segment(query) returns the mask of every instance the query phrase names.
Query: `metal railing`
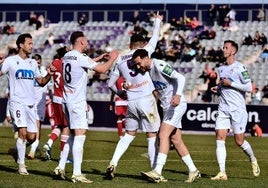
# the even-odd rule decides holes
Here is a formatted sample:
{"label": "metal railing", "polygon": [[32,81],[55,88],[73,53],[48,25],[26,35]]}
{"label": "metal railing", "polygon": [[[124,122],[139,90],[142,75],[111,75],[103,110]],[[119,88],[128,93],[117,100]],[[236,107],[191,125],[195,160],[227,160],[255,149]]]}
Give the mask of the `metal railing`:
{"label": "metal railing", "polygon": [[[4,11],[0,12],[0,17],[1,15],[0,20],[4,21],[2,22],[11,21],[17,21],[15,22],[29,20],[30,16],[30,13],[34,11],[28,10],[26,11],[17,11],[13,10],[11,11]],[[42,14],[46,20],[47,16],[47,11],[45,10],[34,10],[35,14],[37,15],[41,15]]]}
{"label": "metal railing", "polygon": [[[81,10],[77,11],[71,10],[63,10],[61,11],[60,12],[60,21],[77,21],[82,14],[84,13],[87,15],[88,19],[88,21],[119,21],[121,22],[128,21],[132,18],[134,10]],[[151,12],[151,10],[139,10],[139,12],[141,20],[145,20],[147,16],[147,13]],[[164,15],[164,18],[167,22],[168,20],[168,10],[155,10],[155,12],[159,11],[161,13],[160,14]]]}

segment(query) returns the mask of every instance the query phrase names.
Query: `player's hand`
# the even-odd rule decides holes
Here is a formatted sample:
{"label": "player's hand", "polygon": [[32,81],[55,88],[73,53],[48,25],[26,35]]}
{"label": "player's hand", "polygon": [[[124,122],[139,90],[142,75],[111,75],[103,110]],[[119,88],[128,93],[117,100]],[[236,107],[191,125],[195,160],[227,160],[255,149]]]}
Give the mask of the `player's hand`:
{"label": "player's hand", "polygon": [[218,86],[215,86],[211,88],[211,90],[213,93],[217,93],[218,89]]}
{"label": "player's hand", "polygon": [[163,15],[160,15],[158,10],[154,17],[160,19],[162,22],[163,18]]}
{"label": "player's hand", "polygon": [[172,107],[173,105],[174,107],[179,105],[181,97],[181,95],[174,95],[175,96],[172,96],[171,103]]}
{"label": "player's hand", "polygon": [[118,58],[119,52],[115,50],[114,50],[110,52],[109,55],[110,59],[116,60]]}
{"label": "player's hand", "polygon": [[119,90],[118,89],[117,94],[121,99],[126,100],[127,100],[127,95],[125,90]]}
{"label": "player's hand", "polygon": [[231,80],[227,78],[224,78],[220,81],[221,85],[226,86],[231,86],[232,82]]}
{"label": "player's hand", "polygon": [[57,70],[55,66],[51,65],[47,68],[47,70],[48,74],[53,75],[54,75],[54,74]]}

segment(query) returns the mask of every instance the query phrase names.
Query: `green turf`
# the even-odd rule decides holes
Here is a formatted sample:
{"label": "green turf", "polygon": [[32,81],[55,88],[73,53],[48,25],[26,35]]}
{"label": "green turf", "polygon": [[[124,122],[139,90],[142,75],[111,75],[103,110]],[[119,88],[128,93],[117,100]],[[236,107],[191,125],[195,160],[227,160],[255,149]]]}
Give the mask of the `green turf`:
{"label": "green turf", "polygon": [[[26,165],[28,166],[29,176],[22,176],[17,173],[17,166],[11,156],[7,155],[8,148],[14,146],[15,141],[10,127],[0,127],[0,187],[23,187],[27,188],[38,187],[46,187],[50,188],[59,187],[89,187],[112,188],[122,187],[129,188],[135,187],[140,188],[153,188],[164,187],[173,188],[177,187],[206,188],[214,187],[239,188],[247,187],[252,188],[263,188],[268,187],[268,137],[263,138],[247,137],[253,148],[258,159],[261,170],[261,175],[257,178],[253,177],[249,161],[245,154],[235,145],[232,137],[228,137],[227,142],[227,173],[230,180],[223,182],[210,181],[210,177],[214,175],[218,172],[218,167],[215,154],[215,136],[211,135],[192,135],[184,134],[183,138],[197,167],[203,175],[198,181],[191,184],[183,183],[187,178],[187,169],[178,156],[175,151],[170,151],[167,161],[162,174],[168,179],[168,183],[163,183],[157,184],[148,182],[140,176],[140,171],[146,171],[150,170],[148,160],[146,157],[147,147],[145,135],[139,132],[136,138],[120,161],[117,170],[116,178],[111,181],[105,179],[105,171],[108,163],[111,158],[118,139],[117,132],[88,131],[84,151],[84,160],[82,164],[82,170],[88,178],[94,181],[92,184],[74,184],[69,180],[62,181],[54,178],[52,172],[57,165],[57,161],[59,154],[59,141],[55,142],[52,153],[52,160],[44,162],[40,159],[30,160],[26,160]],[[42,132],[41,147],[48,138],[49,129],[43,129]],[[66,168],[67,177],[70,178],[72,174],[72,165],[67,163]]]}

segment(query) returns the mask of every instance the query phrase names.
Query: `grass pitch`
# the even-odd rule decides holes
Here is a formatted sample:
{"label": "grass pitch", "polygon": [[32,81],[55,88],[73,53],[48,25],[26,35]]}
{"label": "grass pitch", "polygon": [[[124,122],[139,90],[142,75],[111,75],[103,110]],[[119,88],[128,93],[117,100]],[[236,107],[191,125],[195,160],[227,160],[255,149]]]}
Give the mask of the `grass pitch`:
{"label": "grass pitch", "polygon": [[[52,147],[52,160],[48,161],[44,161],[40,158],[32,160],[26,160],[27,169],[30,174],[29,176],[22,176],[17,173],[17,166],[11,156],[7,155],[8,148],[13,147],[15,143],[12,132],[10,127],[0,127],[0,187],[17,187],[21,188],[38,187],[49,187],[53,188],[58,187],[81,187],[116,188],[130,188],[134,187],[143,188],[173,188],[177,187],[206,188],[254,188],[268,188],[268,137],[261,138],[251,137],[246,138],[252,146],[261,169],[261,175],[257,178],[253,177],[249,160],[243,152],[236,146],[232,137],[228,137],[226,144],[227,150],[227,160],[226,169],[228,176],[228,181],[220,182],[211,181],[210,178],[218,173],[218,166],[216,161],[215,148],[215,135],[192,135],[185,133],[183,136],[184,141],[188,148],[194,161],[202,176],[198,181],[191,184],[184,183],[188,176],[188,170],[174,150],[170,151],[162,175],[168,179],[168,183],[163,183],[157,184],[149,182],[141,177],[140,171],[150,171],[147,155],[147,143],[144,133],[139,133],[134,141],[119,162],[116,172],[116,177],[112,180],[105,179],[105,174],[106,168],[112,156],[119,137],[116,132],[98,131],[89,130],[87,136],[84,148],[84,159],[82,165],[82,171],[90,179],[94,181],[92,184],[73,184],[70,179],[72,174],[72,164],[66,164],[66,175],[68,179],[64,181],[55,178],[52,172],[58,163],[60,144],[58,139]],[[42,129],[42,136],[40,144],[41,148],[47,140],[51,129]],[[29,148],[26,149],[28,154]]]}

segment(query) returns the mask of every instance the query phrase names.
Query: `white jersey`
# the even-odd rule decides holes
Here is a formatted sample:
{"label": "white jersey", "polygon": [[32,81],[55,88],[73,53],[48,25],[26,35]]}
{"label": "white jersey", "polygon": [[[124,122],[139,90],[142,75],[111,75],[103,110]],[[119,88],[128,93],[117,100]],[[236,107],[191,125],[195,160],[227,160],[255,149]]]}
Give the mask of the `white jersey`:
{"label": "white jersey", "polygon": [[63,73],[64,85],[63,102],[66,103],[76,103],[83,100],[86,100],[86,91],[88,78],[87,75],[87,70],[89,69],[93,70],[98,64],[85,54],[81,53],[76,50],[72,50],[65,54],[65,55],[63,59]]}
{"label": "white jersey", "polygon": [[159,100],[161,101],[161,105],[163,109],[167,109],[170,105],[171,100],[173,96],[177,94],[181,96],[181,98],[180,102],[186,102],[186,100],[183,94],[183,90],[185,82],[185,77],[181,74],[176,71],[173,67],[164,61],[156,59],[152,59],[153,63],[151,68],[149,71],[155,87],[159,95]]}
{"label": "white jersey", "polygon": [[154,87],[152,81],[148,72],[144,74],[137,70],[134,64],[131,59],[134,52],[134,49],[127,54],[123,56],[120,56],[114,68],[112,73],[110,74],[113,74],[119,77],[121,74],[126,82],[131,84],[132,85],[128,88],[127,93],[128,100],[132,100],[152,94]]}
{"label": "white jersey", "polygon": [[4,62],[1,70],[4,74],[8,74],[9,76],[10,98],[10,102],[17,102],[26,105],[34,105],[34,99],[33,95],[35,97],[33,80],[36,78],[40,78],[41,76],[40,71],[39,71],[37,62],[33,59],[31,58],[23,59],[18,55],[14,55],[16,56],[11,56],[6,58]]}
{"label": "white jersey", "polygon": [[[34,81],[34,85],[35,93],[34,98],[35,96],[35,103],[37,104],[42,103],[46,103],[46,95],[48,87],[48,84],[47,84],[43,87],[38,85],[37,81],[35,79]],[[40,66],[42,67],[39,67],[39,70],[43,78],[44,77],[48,74],[47,73],[46,68],[44,66]]]}
{"label": "white jersey", "polygon": [[[152,81],[148,72],[142,73],[141,73],[137,70],[135,65],[132,61],[132,56],[135,51],[136,50],[132,50],[127,53],[123,55],[120,55],[110,76],[114,76],[118,78],[121,74],[127,83],[131,84],[132,85],[128,88],[127,93],[128,100],[133,100],[153,93],[154,87]],[[154,52],[157,42],[159,38],[159,30],[161,21],[158,19],[155,20],[153,35],[148,43],[144,48],[148,51],[149,57]],[[109,82],[113,80],[118,80],[116,79],[110,79]]]}
{"label": "white jersey", "polygon": [[[234,111],[242,108],[246,110],[245,99],[245,92],[242,91],[231,87],[217,86],[220,87],[219,91],[220,93],[219,110],[224,111]],[[241,63],[237,61],[236,60],[233,64],[229,65],[222,65],[219,69],[219,75],[220,79],[224,78],[228,78],[231,81],[238,84],[244,84],[251,83],[251,80],[248,72],[245,66]]]}

